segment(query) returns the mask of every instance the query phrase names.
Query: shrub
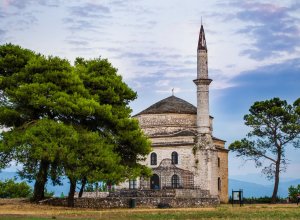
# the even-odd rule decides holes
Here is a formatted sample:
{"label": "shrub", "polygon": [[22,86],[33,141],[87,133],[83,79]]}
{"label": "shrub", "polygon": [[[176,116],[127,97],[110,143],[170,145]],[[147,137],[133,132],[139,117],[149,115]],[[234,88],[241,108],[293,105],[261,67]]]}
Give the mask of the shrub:
{"label": "shrub", "polygon": [[296,202],[297,198],[296,198],[299,193],[300,195],[300,184],[298,185],[294,187],[295,186],[291,186],[288,188],[289,194],[289,198],[291,202]]}
{"label": "shrub", "polygon": [[32,194],[32,190],[30,186],[25,182],[15,182],[15,179],[7,179],[3,181],[0,181],[0,198],[21,198],[30,197]]}
{"label": "shrub", "polygon": [[[246,204],[262,204],[271,203],[272,198],[270,197],[264,196],[266,197],[253,197],[245,198],[244,196],[243,201],[243,203]],[[283,198],[277,197],[276,199],[276,203],[285,203],[287,202],[285,198]],[[229,203],[232,203],[232,198],[230,195],[229,199]]]}
{"label": "shrub", "polygon": [[45,198],[50,198],[54,196],[55,192],[51,191],[52,192],[47,191],[47,188],[46,190],[45,188],[44,193]]}

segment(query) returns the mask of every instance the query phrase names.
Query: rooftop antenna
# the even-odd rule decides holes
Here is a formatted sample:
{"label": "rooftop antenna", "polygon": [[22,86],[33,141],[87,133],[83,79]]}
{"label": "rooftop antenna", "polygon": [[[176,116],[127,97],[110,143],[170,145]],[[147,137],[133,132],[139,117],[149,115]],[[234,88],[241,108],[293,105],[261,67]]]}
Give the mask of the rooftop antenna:
{"label": "rooftop antenna", "polygon": [[202,15],[201,17],[201,27],[202,25]]}
{"label": "rooftop antenna", "polygon": [[172,96],[174,96],[174,88],[172,88]]}

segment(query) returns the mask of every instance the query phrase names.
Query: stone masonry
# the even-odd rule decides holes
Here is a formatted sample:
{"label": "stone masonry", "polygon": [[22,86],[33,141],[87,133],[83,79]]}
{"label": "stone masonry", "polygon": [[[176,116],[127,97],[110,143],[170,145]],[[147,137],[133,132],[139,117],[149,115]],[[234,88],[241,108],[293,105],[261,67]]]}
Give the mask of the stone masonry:
{"label": "stone masonry", "polygon": [[[83,198],[75,198],[75,203],[74,207],[83,208],[94,208],[98,209],[111,208],[128,208],[133,200],[135,201],[136,207],[145,208],[156,208],[161,206],[177,208],[178,207],[200,207],[215,206],[219,204],[218,198],[214,198],[210,196],[208,191],[199,190],[179,189],[169,189],[167,190],[122,190],[114,192],[110,192],[108,197],[104,198],[91,196]],[[63,198],[53,198],[40,202],[43,204],[58,206],[67,206],[67,199]]]}

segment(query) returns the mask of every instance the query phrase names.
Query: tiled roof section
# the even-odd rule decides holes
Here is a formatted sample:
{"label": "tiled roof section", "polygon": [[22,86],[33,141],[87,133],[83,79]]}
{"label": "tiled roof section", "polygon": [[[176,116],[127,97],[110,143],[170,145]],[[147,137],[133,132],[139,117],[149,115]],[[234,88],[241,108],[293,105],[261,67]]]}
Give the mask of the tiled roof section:
{"label": "tiled roof section", "polygon": [[186,101],[175,96],[170,96],[152,105],[146,109],[137,114],[137,115],[146,114],[154,114],[169,113],[188,114],[197,114],[197,108],[193,105]]}

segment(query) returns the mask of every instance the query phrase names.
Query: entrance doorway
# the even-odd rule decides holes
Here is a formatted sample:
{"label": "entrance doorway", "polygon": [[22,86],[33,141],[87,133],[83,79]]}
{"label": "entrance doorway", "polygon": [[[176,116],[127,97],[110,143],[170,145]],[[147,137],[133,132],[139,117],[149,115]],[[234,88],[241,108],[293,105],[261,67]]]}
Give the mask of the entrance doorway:
{"label": "entrance doorway", "polygon": [[151,189],[160,189],[159,178],[160,177],[156,174],[153,174],[150,180],[150,185]]}

